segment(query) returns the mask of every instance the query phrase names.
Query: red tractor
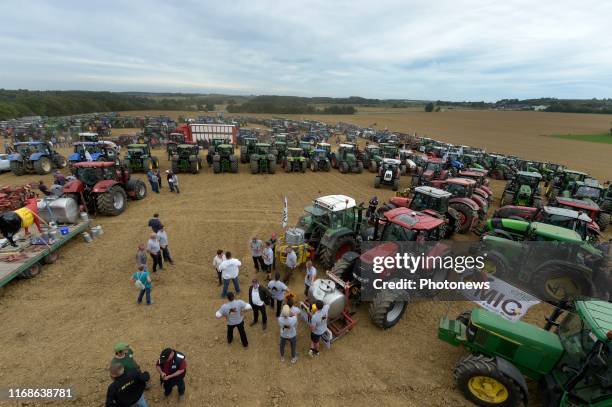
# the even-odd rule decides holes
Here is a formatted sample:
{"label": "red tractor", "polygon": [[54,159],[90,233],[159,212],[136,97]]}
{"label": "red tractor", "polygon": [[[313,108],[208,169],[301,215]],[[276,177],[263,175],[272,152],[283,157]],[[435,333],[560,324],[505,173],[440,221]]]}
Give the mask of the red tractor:
{"label": "red tractor", "polygon": [[450,173],[448,169],[446,160],[435,157],[428,157],[423,166],[417,170],[417,174],[412,177],[412,186],[414,187],[422,185],[428,185],[435,180],[444,180],[450,176]]}
{"label": "red tractor", "polygon": [[489,181],[486,176],[486,171],[482,171],[475,169],[470,169],[464,170],[460,170],[458,173],[458,177],[464,178],[468,178],[472,179],[477,182],[473,193],[484,198],[490,205],[493,200],[493,193],[489,186]]}
{"label": "red tractor", "polygon": [[[449,178],[443,181],[435,181],[431,182],[431,186],[445,190],[453,195],[453,197],[460,198],[474,203],[478,209],[477,210],[478,219],[483,220],[485,219],[488,211],[489,205],[486,199],[475,193],[476,182],[474,180],[467,178]],[[473,207],[475,206],[471,205],[469,206]]]}
{"label": "red tractor", "polygon": [[146,198],[147,190],[145,183],[140,180],[131,178],[127,169],[112,162],[80,162],[73,165],[74,174],[77,179],[69,182],[63,187],[63,194],[76,200],[79,205],[86,205],[89,211],[109,216],[116,216],[122,213],[127,205],[127,199],[140,200]]}
{"label": "red tractor", "polygon": [[585,200],[558,196],[548,202],[549,205],[573,210],[580,212],[585,213],[593,220],[597,223],[601,231],[604,232],[608,226],[610,221],[609,215],[602,211],[598,204],[590,200]]}

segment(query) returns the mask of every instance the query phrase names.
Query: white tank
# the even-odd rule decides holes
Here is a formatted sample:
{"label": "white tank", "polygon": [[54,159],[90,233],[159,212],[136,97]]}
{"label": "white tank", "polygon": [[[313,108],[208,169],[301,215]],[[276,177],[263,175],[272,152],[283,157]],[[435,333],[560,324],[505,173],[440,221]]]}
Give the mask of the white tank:
{"label": "white tank", "polygon": [[329,305],[329,309],[328,316],[329,320],[334,319],[340,315],[344,309],[346,301],[344,294],[339,290],[336,287],[335,283],[329,279],[317,279],[309,289],[309,298],[313,304],[316,300],[320,300],[324,302],[324,304]]}
{"label": "white tank", "polygon": [[74,224],[78,222],[79,216],[79,209],[75,200],[71,198],[45,198],[37,202],[39,216],[48,223],[52,221],[63,224]]}
{"label": "white tank", "polygon": [[286,244],[291,245],[300,245],[305,243],[305,236],[304,238],[305,233],[303,229],[299,228],[288,228],[285,234],[285,240]]}

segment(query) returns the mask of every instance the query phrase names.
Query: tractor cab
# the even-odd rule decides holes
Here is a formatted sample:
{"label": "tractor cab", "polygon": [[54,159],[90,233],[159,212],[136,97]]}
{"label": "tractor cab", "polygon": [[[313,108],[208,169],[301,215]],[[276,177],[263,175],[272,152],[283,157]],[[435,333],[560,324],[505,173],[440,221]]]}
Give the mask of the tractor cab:
{"label": "tractor cab", "polygon": [[128,176],[126,172],[120,170],[114,162],[80,162],[74,164],[73,167],[74,174],[76,178],[84,183],[87,187],[91,188],[102,180],[116,180],[118,175],[122,172],[127,176]]}
{"label": "tractor cab", "polygon": [[356,149],[355,145],[351,144],[340,144],[338,151],[339,159],[346,160],[348,156],[352,155],[354,159],[356,153]]}
{"label": "tractor cab", "polygon": [[231,144],[221,144],[217,146],[217,151],[219,155],[224,156],[229,156],[234,154],[234,146]]}
{"label": "tractor cab", "polygon": [[449,201],[452,196],[449,192],[437,188],[426,186],[419,186],[414,189],[414,192],[409,208],[414,211],[422,211],[431,210],[438,213],[445,213],[448,211]]}
{"label": "tractor cab", "polygon": [[312,158],[315,159],[319,159],[319,160],[328,158],[328,151],[324,149],[319,148],[315,148],[317,149],[313,150]]}
{"label": "tractor cab", "polygon": [[536,218],[538,222],[552,225],[575,231],[581,236],[582,240],[586,240],[591,233],[589,232],[589,228],[593,223],[592,219],[587,214],[565,208],[544,206],[541,211],[537,214]]}
{"label": "tractor cab", "polygon": [[178,144],[183,144],[186,142],[185,137],[186,136],[182,133],[171,133],[168,137],[169,142],[172,142]]}
{"label": "tractor cab", "polygon": [[[377,219],[374,233],[373,240],[384,241],[398,241],[402,242],[411,241],[438,241],[444,237],[444,232],[443,228],[445,221],[421,212],[416,212],[411,209],[402,207],[388,211],[383,214],[383,219]],[[381,231],[378,230],[381,222],[385,222]]]}
{"label": "tractor cab", "polygon": [[68,157],[68,161],[72,163],[87,161],[87,153],[88,153],[92,161],[113,161],[118,158],[115,149],[102,142],[74,142],[74,152]]}
{"label": "tractor cab", "polygon": [[314,143],[313,143],[309,141],[301,140],[299,143],[298,147],[302,150],[305,156],[309,155],[310,153],[314,148]]}
{"label": "tractor cab", "polygon": [[131,144],[127,146],[127,157],[131,159],[142,159],[150,156],[150,149],[148,144]]}
{"label": "tractor cab", "polygon": [[465,178],[450,178],[445,181],[445,190],[451,194],[456,197],[464,197],[468,198],[472,197],[476,183],[473,179]]}
{"label": "tractor cab", "polygon": [[295,158],[299,158],[303,156],[303,151],[301,148],[297,148],[293,147],[287,149],[288,153],[288,157]]}
{"label": "tractor cab", "polygon": [[78,133],[78,140],[81,142],[89,142],[96,143],[96,142],[100,141],[100,139],[98,133],[90,132],[81,132],[83,133]]}
{"label": "tractor cab", "polygon": [[198,155],[200,151],[200,147],[196,144],[178,144],[176,147],[176,154],[180,157],[187,157],[187,158],[191,155]]}
{"label": "tractor cab", "polygon": [[571,194],[573,198],[580,199],[588,199],[597,202],[604,197],[605,192],[603,186],[600,185],[597,180],[593,179],[587,179],[583,182],[576,182],[575,187]]}
{"label": "tractor cab", "polygon": [[351,229],[355,232],[359,231],[362,224],[362,214],[363,208],[356,205],[355,199],[342,195],[332,195],[319,198],[314,201],[312,206],[308,206],[304,209],[307,215],[311,215],[311,221],[320,228],[323,228],[326,232],[328,229],[332,231],[336,229],[345,228]]}
{"label": "tractor cab", "polygon": [[331,155],[331,145],[328,143],[317,143],[316,148],[316,149],[320,149],[325,150],[328,157],[329,158],[330,153]]}
{"label": "tractor cab", "polygon": [[177,149],[177,148],[180,143],[173,141],[168,141],[166,144],[166,151],[168,155],[169,158],[176,153]]}
{"label": "tractor cab", "polygon": [[399,157],[399,149],[397,145],[392,143],[386,143],[382,145],[382,154],[384,158],[390,158],[395,159]]}
{"label": "tractor cab", "polygon": [[270,154],[271,150],[271,145],[268,143],[256,143],[255,148],[255,153],[259,155],[265,155]]}
{"label": "tractor cab", "polygon": [[584,213],[594,220],[598,219],[601,209],[598,204],[590,200],[584,200],[572,198],[558,197],[555,200],[554,205],[561,208],[565,208]]}

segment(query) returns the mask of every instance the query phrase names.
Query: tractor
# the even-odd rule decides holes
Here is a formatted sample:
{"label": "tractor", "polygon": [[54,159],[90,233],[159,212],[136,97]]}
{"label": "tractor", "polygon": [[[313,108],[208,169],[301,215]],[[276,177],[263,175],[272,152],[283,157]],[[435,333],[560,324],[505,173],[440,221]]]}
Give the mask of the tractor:
{"label": "tractor", "polygon": [[490,154],[485,156],[485,159],[487,162],[488,175],[492,178],[498,180],[508,180],[512,179],[516,171],[513,165],[513,161],[501,155]]}
{"label": "tractor", "polygon": [[287,149],[287,155],[282,165],[286,172],[300,172],[304,173],[308,165],[306,158],[303,155],[303,150],[300,148],[296,148],[292,147]]}
{"label": "tractor", "polygon": [[272,149],[271,145],[267,143],[257,143],[255,153],[251,154],[250,159],[251,174],[264,173],[274,174],[276,169],[276,151]]}
{"label": "tractor", "polygon": [[273,146],[273,147],[276,152],[276,157],[277,163],[281,163],[283,165],[287,156],[287,143],[284,141],[274,141]]}
{"label": "tractor", "polygon": [[112,162],[81,162],[74,164],[73,168],[76,179],[65,184],[63,188],[64,196],[72,198],[80,205],[85,205],[89,211],[108,216],[116,216],[122,213],[127,205],[127,199],[140,200],[146,198],[147,190],[145,183],[140,180],[131,178],[127,169]]}
{"label": "tractor", "polygon": [[[443,181],[432,181],[431,186],[445,190],[450,193],[455,199],[461,199],[463,203],[467,204],[469,208],[477,208],[477,217],[476,222],[479,220],[484,220],[488,211],[489,205],[486,199],[475,193],[476,182],[472,179],[468,178],[448,178]],[[467,227],[467,225],[472,224],[473,220],[469,218],[471,211],[462,206],[460,215],[461,225]],[[467,219],[463,219],[461,215],[469,216]]]}
{"label": "tractor", "polygon": [[325,143],[321,142],[322,143],[317,143],[316,148],[317,149],[321,149],[326,151],[326,156],[328,160],[331,160],[332,153],[331,152],[331,146],[329,143]]}
{"label": "tractor", "polygon": [[332,153],[331,162],[333,168],[338,168],[341,173],[346,173],[350,172],[361,173],[363,170],[363,162],[359,158],[359,152],[356,146],[352,144],[341,144],[336,152]]}
{"label": "tractor", "polygon": [[399,149],[399,159],[401,162],[400,167],[401,175],[412,174],[417,168],[417,163],[420,157],[416,153],[411,150],[403,149]]}
{"label": "tractor", "polygon": [[322,149],[317,147],[312,153],[309,160],[310,170],[314,172],[318,171],[322,171],[329,172],[331,167],[330,161],[328,157],[328,150]]}
{"label": "tractor", "polygon": [[216,147],[215,154],[213,157],[213,172],[216,173],[226,172],[237,173],[238,171],[238,160],[234,153],[234,146],[231,144],[221,144]]}
{"label": "tractor", "polygon": [[42,175],[50,173],[53,168],[65,168],[67,165],[67,159],[53,149],[51,143],[37,141],[35,142],[18,142],[13,144],[15,152],[8,156],[10,169],[14,175],[19,176],[29,173],[35,173]]}
{"label": "tractor", "polygon": [[602,252],[583,240],[581,235],[576,231],[553,225],[536,222],[530,222],[527,227],[522,240],[516,240],[500,234],[482,236],[480,250],[486,252],[485,271],[510,283],[514,283],[544,300],[553,302],[559,301],[568,296],[593,295],[596,291],[594,282],[599,276],[598,264],[603,257]]}
{"label": "tractor", "polygon": [[460,170],[458,173],[458,177],[464,178],[468,178],[473,179],[476,183],[474,193],[480,196],[484,199],[490,204],[492,203],[493,199],[493,192],[489,186],[489,181],[486,177],[486,171],[483,171],[476,168],[467,168],[469,169]]}
{"label": "tractor", "polygon": [[257,142],[257,138],[253,137],[244,137],[241,144],[240,149],[240,162],[245,163],[249,162],[249,158],[255,151]]}
{"label": "tractor", "polygon": [[392,143],[388,142],[380,145],[383,158],[386,158],[399,159],[399,148],[396,143]]}
{"label": "tractor", "polygon": [[553,200],[549,201],[549,205],[573,210],[585,213],[596,222],[602,232],[606,230],[610,222],[610,215],[602,211],[598,204],[590,200],[584,200],[572,198],[567,198],[559,196]]}
{"label": "tractor", "polygon": [[89,154],[90,161],[109,161],[113,162],[118,160],[119,158],[115,149],[103,142],[74,142],[74,152],[68,156],[68,162],[71,166],[76,163],[86,161],[88,161],[87,156]]}
{"label": "tractor", "polygon": [[491,219],[487,221],[483,230],[484,233],[496,235],[503,231],[511,233],[505,237],[513,239],[518,234],[519,240],[523,240],[527,226],[524,222],[538,222],[562,227],[578,232],[583,240],[598,240],[600,233],[600,226],[585,213],[566,208],[547,206],[537,208],[522,206],[515,206],[509,205],[500,208],[495,211]]}
{"label": "tractor", "polygon": [[314,150],[314,143],[308,141],[302,140],[299,143],[298,147],[302,150],[302,156],[304,157],[308,160]]}
{"label": "tractor", "polygon": [[190,172],[193,174],[199,173],[202,166],[202,158],[199,156],[200,148],[197,144],[178,144],[171,160],[171,168],[173,173],[186,172]]}
{"label": "tractor", "polygon": [[518,171],[510,181],[508,181],[502,195],[500,206],[509,205],[531,206],[538,207],[542,206],[542,199],[540,195],[540,189],[539,184],[543,177],[537,172]]}
{"label": "tractor", "polygon": [[168,158],[168,161],[170,161],[175,152],[178,145],[182,144],[186,144],[185,134],[181,133],[172,133],[168,136],[168,140],[166,143],[166,150]]}
{"label": "tractor", "polygon": [[529,391],[525,377],[538,383],[537,387],[542,406],[579,406],[604,407],[612,405],[612,303],[585,298],[573,302],[569,313],[557,306],[547,318],[543,328],[523,321],[512,322],[490,311],[478,308],[462,313],[455,319],[441,318],[438,330],[438,338],[454,346],[460,346],[471,353],[458,361],[454,369],[454,378],[458,388],[466,398],[480,406],[516,407],[526,405],[529,398]]}
{"label": "tractor", "polygon": [[397,159],[389,158],[383,158],[378,173],[374,179],[374,187],[379,189],[381,185],[391,185],[393,191],[398,191],[399,187],[400,178],[401,172],[400,165],[401,167],[401,161]]}
{"label": "tractor", "polygon": [[231,144],[231,140],[227,138],[213,138],[208,141],[206,160],[209,167],[211,167],[213,163],[213,157],[215,154],[216,147],[222,144]]}
{"label": "tractor", "polygon": [[425,166],[417,170],[417,174],[412,177],[412,186],[414,187],[422,185],[429,185],[430,182],[434,180],[444,180],[450,176],[450,173],[446,166],[446,161],[440,158],[429,157],[425,163],[424,162]]}
{"label": "tractor", "polygon": [[365,165],[370,172],[374,173],[378,172],[378,170],[382,160],[382,152],[380,147],[376,145],[372,144],[365,145],[364,154],[364,161]]}
{"label": "tractor", "polygon": [[583,172],[566,169],[562,169],[553,179],[552,182],[550,182],[546,191],[546,195],[550,201],[559,195],[566,197],[569,197],[575,186],[575,182],[584,182],[589,175]]}
{"label": "tractor", "polygon": [[151,155],[151,150],[148,144],[131,144],[127,146],[127,152],[122,165],[131,172],[146,172],[153,169],[157,169],[159,166],[159,161],[157,157]]}
{"label": "tractor", "polygon": [[356,204],[355,199],[342,195],[330,195],[317,198],[312,205],[304,208],[305,214],[298,221],[297,227],[303,230],[306,241],[314,250],[315,255],[319,258],[323,267],[331,267],[345,252],[357,250],[360,242],[366,238],[367,220],[362,216],[364,207]]}
{"label": "tractor", "polygon": [[[345,307],[332,307],[338,310],[347,309],[348,316],[353,315],[356,307],[363,303],[363,285],[370,283],[362,271],[371,266],[373,257],[383,254],[393,255],[398,252],[398,243],[424,241],[430,242],[441,240],[444,234],[443,227],[444,221],[420,212],[415,212],[406,208],[397,208],[384,213],[382,219],[377,219],[373,234],[369,240],[386,242],[361,254],[351,251],[346,252],[336,261],[331,270],[327,272],[329,279],[316,280],[308,296],[315,300],[320,298],[313,298],[317,293],[317,287],[326,286],[330,287],[332,295],[327,295],[322,300],[327,303],[326,300],[339,298]],[[394,326],[400,321],[408,306],[411,297],[393,290],[379,290],[375,295],[369,305],[369,313],[371,321],[377,326],[383,329],[388,329]],[[418,276],[440,281],[447,276],[446,270],[418,270]],[[435,251],[436,255],[448,255],[449,247],[442,243],[436,243],[430,250]],[[338,313],[330,316],[330,321],[342,315]],[[332,330],[335,324],[329,324]]]}

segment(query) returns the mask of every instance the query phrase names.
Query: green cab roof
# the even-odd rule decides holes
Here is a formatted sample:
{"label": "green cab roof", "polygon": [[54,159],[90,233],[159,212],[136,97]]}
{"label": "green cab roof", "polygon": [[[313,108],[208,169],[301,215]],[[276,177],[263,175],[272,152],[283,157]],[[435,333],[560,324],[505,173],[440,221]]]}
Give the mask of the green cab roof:
{"label": "green cab roof", "polygon": [[607,333],[612,330],[612,303],[601,300],[581,300],[575,302],[576,310],[581,318],[587,322],[591,328],[594,335],[600,340],[604,342],[608,342]]}
{"label": "green cab roof", "polygon": [[129,148],[145,148],[149,146],[146,144],[131,144],[127,146],[129,150]]}
{"label": "green cab roof", "polygon": [[552,239],[553,240],[565,242],[582,242],[581,236],[576,232],[570,229],[558,226],[536,222],[532,222],[531,225],[531,229],[535,231],[538,234]]}

